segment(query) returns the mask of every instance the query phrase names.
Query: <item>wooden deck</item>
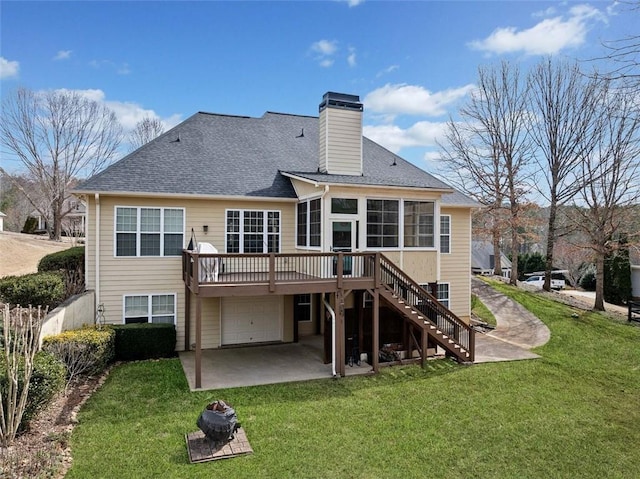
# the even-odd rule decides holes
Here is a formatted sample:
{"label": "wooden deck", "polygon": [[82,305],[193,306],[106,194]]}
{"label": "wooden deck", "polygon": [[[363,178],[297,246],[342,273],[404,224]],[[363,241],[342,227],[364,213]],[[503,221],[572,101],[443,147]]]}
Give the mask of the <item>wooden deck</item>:
{"label": "wooden deck", "polygon": [[299,294],[336,292],[340,288],[355,289],[370,289],[374,288],[375,253],[346,253],[270,254],[250,254],[242,255],[220,254],[201,254],[185,251],[183,255],[183,278],[188,289],[201,298],[235,296],[252,296],[274,294]]}
{"label": "wooden deck", "polygon": [[[191,317],[190,296],[195,295],[195,386],[200,389],[202,381],[202,299],[214,297],[305,294],[316,293],[334,293],[331,306],[322,304],[321,317],[331,314],[335,329],[333,349],[337,374],[345,376],[345,296],[354,290],[368,291],[372,298],[372,367],[376,373],[379,368],[380,326],[379,321],[380,302],[384,301],[396,309],[403,319],[410,350],[417,350],[424,365],[428,348],[432,341],[444,348],[461,362],[473,362],[475,342],[473,329],[440,303],[435,296],[413,280],[381,253],[342,253],[260,254],[202,254],[186,250],[182,254],[183,278],[185,285],[185,317]],[[185,326],[185,349],[189,350],[190,329],[188,320]]]}

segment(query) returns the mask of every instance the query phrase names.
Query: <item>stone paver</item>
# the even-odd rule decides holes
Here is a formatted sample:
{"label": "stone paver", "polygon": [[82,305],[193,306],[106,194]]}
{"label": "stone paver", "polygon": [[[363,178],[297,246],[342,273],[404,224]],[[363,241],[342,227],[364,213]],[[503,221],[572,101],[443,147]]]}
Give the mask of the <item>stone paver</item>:
{"label": "stone paver", "polygon": [[529,359],[540,357],[527,350],[546,344],[550,338],[550,331],[538,318],[519,304],[493,289],[487,284],[480,280],[472,278],[472,291],[494,315],[498,326],[488,334],[476,334],[476,346],[475,363],[483,362]]}

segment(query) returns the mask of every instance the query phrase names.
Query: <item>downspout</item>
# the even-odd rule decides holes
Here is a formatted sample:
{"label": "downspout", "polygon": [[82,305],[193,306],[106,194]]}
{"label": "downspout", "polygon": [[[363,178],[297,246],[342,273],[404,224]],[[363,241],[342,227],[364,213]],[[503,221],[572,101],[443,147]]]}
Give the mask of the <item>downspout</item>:
{"label": "downspout", "polygon": [[333,378],[337,378],[336,367],[336,318],[335,311],[331,307],[329,303],[326,299],[323,293],[323,301],[325,306],[329,312],[331,316],[332,320],[332,370]]}
{"label": "downspout", "polygon": [[95,223],[96,221],[95,248],[95,295],[96,307],[100,305],[100,237],[100,198],[99,193],[95,193],[96,211],[96,215]]}

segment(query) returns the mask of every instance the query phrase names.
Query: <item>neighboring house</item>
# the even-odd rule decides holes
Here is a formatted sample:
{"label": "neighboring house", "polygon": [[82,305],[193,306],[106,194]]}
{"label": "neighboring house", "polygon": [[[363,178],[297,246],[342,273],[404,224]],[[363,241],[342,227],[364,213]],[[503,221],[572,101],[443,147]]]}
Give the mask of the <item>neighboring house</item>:
{"label": "neighboring house", "polygon": [[[344,364],[357,337],[359,351],[367,352],[374,370],[378,371],[379,349],[386,343],[400,343],[422,362],[437,344],[460,361],[473,361],[473,331],[469,328],[470,302],[471,210],[479,205],[434,177],[362,135],[362,106],[358,96],[330,93],[323,96],[318,117],[266,112],[261,118],[198,113],[80,185],[74,193],[84,195],[87,205],[86,282],[104,308],[106,323],[167,322],[177,325],[177,350],[196,350],[196,387],[200,387],[201,349],[271,342],[293,342],[306,335],[325,334],[325,362],[333,361],[337,374],[345,374]],[[199,249],[182,251],[189,245]]]}
{"label": "neighboring house", "polygon": [[[493,275],[495,270],[495,265],[496,265],[493,245],[487,241],[474,240],[472,243],[472,259],[471,270],[473,274],[486,275]],[[501,253],[501,260],[502,276],[506,278],[511,278],[512,263],[502,251]]]}
{"label": "neighboring house", "polygon": [[[64,201],[63,210],[68,212],[62,221],[62,234],[66,236],[81,237],[85,235],[86,211],[86,205],[82,200],[72,195]],[[30,215],[38,221],[36,230],[40,232],[45,232],[48,228],[47,218],[42,216],[39,212],[35,211]]]}
{"label": "neighboring house", "polygon": [[0,232],[4,231],[4,219],[6,216],[7,215],[0,211]]}
{"label": "neighboring house", "polygon": [[636,246],[630,249],[631,276],[632,292],[632,297],[636,300],[640,300],[640,248]]}

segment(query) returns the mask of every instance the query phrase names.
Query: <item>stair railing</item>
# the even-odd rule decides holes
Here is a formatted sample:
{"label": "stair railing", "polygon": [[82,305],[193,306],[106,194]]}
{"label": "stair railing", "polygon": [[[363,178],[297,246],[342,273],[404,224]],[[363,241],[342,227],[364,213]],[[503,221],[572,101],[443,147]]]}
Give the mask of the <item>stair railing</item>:
{"label": "stair railing", "polygon": [[404,301],[406,305],[410,306],[421,313],[425,318],[439,330],[467,351],[470,355],[469,359],[473,361],[475,343],[474,330],[436,299],[437,298],[427,291],[400,269],[381,253],[380,258],[380,282],[384,288],[393,293]]}

